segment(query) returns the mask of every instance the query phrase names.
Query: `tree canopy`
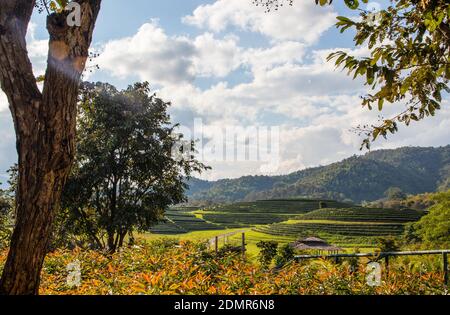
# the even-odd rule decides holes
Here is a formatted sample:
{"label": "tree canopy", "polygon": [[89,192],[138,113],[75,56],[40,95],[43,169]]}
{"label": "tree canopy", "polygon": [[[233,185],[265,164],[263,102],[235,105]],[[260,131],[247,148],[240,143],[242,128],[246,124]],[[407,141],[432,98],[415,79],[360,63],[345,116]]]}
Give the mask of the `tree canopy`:
{"label": "tree canopy", "polygon": [[450,244],[450,189],[446,192],[437,193],[433,198],[436,202],[436,204],[429,208],[429,214],[421,218],[421,220],[412,225],[413,233],[421,240],[429,244]]}
{"label": "tree canopy", "polygon": [[193,157],[194,144],[191,148],[192,152],[179,156],[172,153],[181,136],[176,134],[166,110],[170,104],[150,94],[149,83],[137,83],[121,92],[109,84],[99,83],[96,84],[85,84],[79,109],[77,133],[77,153],[75,166],[66,186],[63,198],[63,207],[69,211],[69,225],[84,232],[96,246],[105,247],[103,234],[107,235],[107,246],[111,252],[121,245],[126,234],[135,229],[146,230],[163,217],[165,209],[170,205],[185,201],[184,192],[186,188],[185,179],[190,177],[191,173],[202,171],[207,168]]}

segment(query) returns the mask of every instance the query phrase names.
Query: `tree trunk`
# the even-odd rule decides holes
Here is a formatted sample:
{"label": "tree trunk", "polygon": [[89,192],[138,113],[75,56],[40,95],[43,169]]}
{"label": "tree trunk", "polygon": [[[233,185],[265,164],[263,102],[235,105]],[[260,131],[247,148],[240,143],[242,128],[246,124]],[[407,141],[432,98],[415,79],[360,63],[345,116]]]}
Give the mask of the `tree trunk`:
{"label": "tree trunk", "polygon": [[82,25],[78,27],[69,27],[66,22],[67,13],[53,14],[48,17],[47,26],[50,36],[48,63],[43,92],[38,89],[27,53],[25,39],[27,27],[36,1],[24,0],[3,0],[0,15],[0,83],[8,98],[15,126],[19,164],[18,189],[16,199],[17,217],[9,252],[0,281],[0,294],[38,294],[40,275],[51,233],[52,224],[59,207],[61,193],[70,169],[75,152],[76,110],[80,75],[84,70],[95,22],[100,8],[100,0],[78,0],[82,10]]}
{"label": "tree trunk", "polygon": [[115,242],[115,232],[113,228],[109,228],[107,232],[108,241],[107,239],[108,248],[109,249],[107,249],[109,253],[114,253],[116,249]]}
{"label": "tree trunk", "polygon": [[40,272],[47,250],[52,224],[59,202],[61,191],[68,173],[68,167],[56,169],[41,163],[37,155],[48,158],[52,155],[50,151],[28,149],[28,143],[41,148],[42,142],[27,138],[21,141],[19,157],[20,172],[17,211],[18,209],[18,218],[11,241],[10,250],[1,281],[0,294],[38,294]]}
{"label": "tree trunk", "polygon": [[118,248],[122,248],[123,246],[124,240],[126,236],[127,232],[126,229],[125,231],[121,231],[120,237],[119,239]]}
{"label": "tree trunk", "polygon": [[83,222],[87,229],[90,240],[92,242],[95,244],[96,248],[102,248],[104,247],[102,242],[98,236],[97,235],[97,230],[93,225],[88,218],[87,214],[85,213],[83,209],[77,208],[75,208],[75,210],[78,214],[79,215],[82,222]]}
{"label": "tree trunk", "polygon": [[131,228],[128,234],[129,234],[129,240],[128,245],[130,246],[134,246],[135,244],[135,239],[133,234],[133,230]]}

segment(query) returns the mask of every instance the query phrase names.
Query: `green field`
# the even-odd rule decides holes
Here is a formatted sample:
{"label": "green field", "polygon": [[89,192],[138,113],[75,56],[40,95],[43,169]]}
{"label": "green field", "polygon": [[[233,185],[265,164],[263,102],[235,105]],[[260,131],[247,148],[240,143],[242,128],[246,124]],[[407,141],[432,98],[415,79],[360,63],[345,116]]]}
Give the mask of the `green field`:
{"label": "green field", "polygon": [[[147,240],[154,240],[164,238],[183,240],[200,241],[207,241],[212,239],[216,236],[236,232],[236,235],[229,237],[228,244],[230,244],[238,246],[241,241],[241,233],[239,232],[245,231],[246,243],[246,248],[247,254],[250,259],[255,258],[259,251],[256,245],[259,241],[277,241],[280,245],[292,242],[293,240],[291,237],[277,236],[270,235],[251,230],[252,229],[228,229],[212,231],[197,231],[180,234],[154,234],[146,233],[139,236]],[[218,245],[222,246],[223,242],[221,238]]]}
{"label": "green field", "polygon": [[415,210],[407,209],[398,210],[394,209],[367,208],[359,207],[353,207],[351,208],[342,208],[340,209],[330,208],[315,210],[299,216],[298,220],[332,220],[339,221],[362,222],[366,221],[369,222],[394,222],[403,223],[416,221],[420,219],[424,212]]}
{"label": "green field", "polygon": [[349,222],[341,223],[337,221],[322,221],[318,222],[310,221],[298,221],[294,223],[283,223],[273,224],[255,228],[256,231],[272,235],[277,235],[297,237],[300,235],[310,234],[314,234],[318,232],[323,232],[333,234],[352,236],[386,236],[390,235],[393,236],[403,234],[403,224],[377,223],[365,223]]}
{"label": "green field", "polygon": [[[405,209],[400,210],[388,209],[366,208],[328,200],[286,199],[249,202],[243,202],[200,209],[192,207],[179,207],[170,209],[166,214],[166,220],[151,229],[151,234],[144,237],[149,238],[171,237],[180,239],[197,240],[207,240],[219,235],[231,232],[246,230],[248,253],[256,254],[256,243],[261,240],[274,240],[281,244],[288,243],[302,237],[316,236],[343,248],[375,248],[377,238],[387,236],[399,237],[404,232],[404,223],[416,221],[425,213],[420,211]],[[228,238],[228,241],[238,243],[241,238],[240,234]],[[321,205],[328,208],[319,209]]]}
{"label": "green field", "polygon": [[322,202],[324,206],[332,208],[343,208],[351,206],[351,205],[344,203],[328,200],[298,199],[275,199],[273,200],[264,200],[252,202],[242,202],[214,207],[209,209],[214,212],[229,213],[243,214],[247,213],[252,214],[258,213],[269,214],[274,214],[278,215],[282,214],[289,215],[306,213],[320,208],[320,203]]}
{"label": "green field", "polygon": [[193,209],[172,209],[166,212],[166,220],[152,228],[150,232],[157,234],[165,234],[170,235],[186,233],[193,231],[200,231],[217,230],[224,229],[221,226],[207,222],[204,220],[195,216],[195,215],[188,212]]}
{"label": "green field", "polygon": [[201,217],[207,221],[218,224],[226,228],[249,227],[257,225],[263,225],[282,222],[311,211],[320,208],[320,205],[330,207],[339,208],[348,207],[351,205],[334,201],[324,200],[290,199],[283,200],[266,200],[251,202],[243,202],[209,208],[197,212]]}

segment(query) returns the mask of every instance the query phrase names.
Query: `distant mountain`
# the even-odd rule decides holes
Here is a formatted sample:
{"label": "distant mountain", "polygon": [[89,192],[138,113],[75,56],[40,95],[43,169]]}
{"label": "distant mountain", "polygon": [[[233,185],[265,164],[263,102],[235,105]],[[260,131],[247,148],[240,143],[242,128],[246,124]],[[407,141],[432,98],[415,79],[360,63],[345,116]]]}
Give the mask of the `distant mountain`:
{"label": "distant mountain", "polygon": [[378,200],[383,197],[385,191],[390,187],[400,187],[405,193],[414,194],[450,189],[450,145],[443,147],[407,147],[391,150],[381,150],[368,153],[363,156],[354,156],[339,162],[330,165],[307,169],[283,176],[248,176],[235,179],[227,179],[211,182],[197,179],[193,179],[188,183],[190,187],[188,195],[190,201],[228,202],[245,201],[251,201],[263,199],[303,197],[342,200],[357,202]]}

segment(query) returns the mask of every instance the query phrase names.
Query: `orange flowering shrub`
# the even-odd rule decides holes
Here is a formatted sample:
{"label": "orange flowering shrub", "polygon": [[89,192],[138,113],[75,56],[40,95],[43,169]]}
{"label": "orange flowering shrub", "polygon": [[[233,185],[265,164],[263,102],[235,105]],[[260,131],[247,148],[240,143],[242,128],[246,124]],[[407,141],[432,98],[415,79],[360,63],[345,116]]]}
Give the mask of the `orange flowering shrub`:
{"label": "orange flowering shrub", "polygon": [[[267,270],[234,254],[216,256],[208,251],[206,245],[201,243],[164,241],[161,240],[128,248],[110,256],[94,251],[85,251],[78,249],[73,251],[61,250],[48,255],[43,268],[40,293],[46,295],[64,294],[87,295],[99,295],[112,294],[116,295],[157,294],[169,295],[176,294],[271,295],[287,295],[306,294],[310,295],[345,294],[446,294],[440,270],[420,272],[401,264],[392,264],[388,279],[384,274],[380,286],[372,287],[367,284],[363,265],[358,271],[352,273],[349,264],[336,264],[330,261],[321,260],[299,263],[292,263],[280,269]],[[71,271],[66,267],[75,261],[79,263],[81,275],[79,286],[73,286],[67,280]],[[0,256],[0,270],[7,254],[3,252]]]}

